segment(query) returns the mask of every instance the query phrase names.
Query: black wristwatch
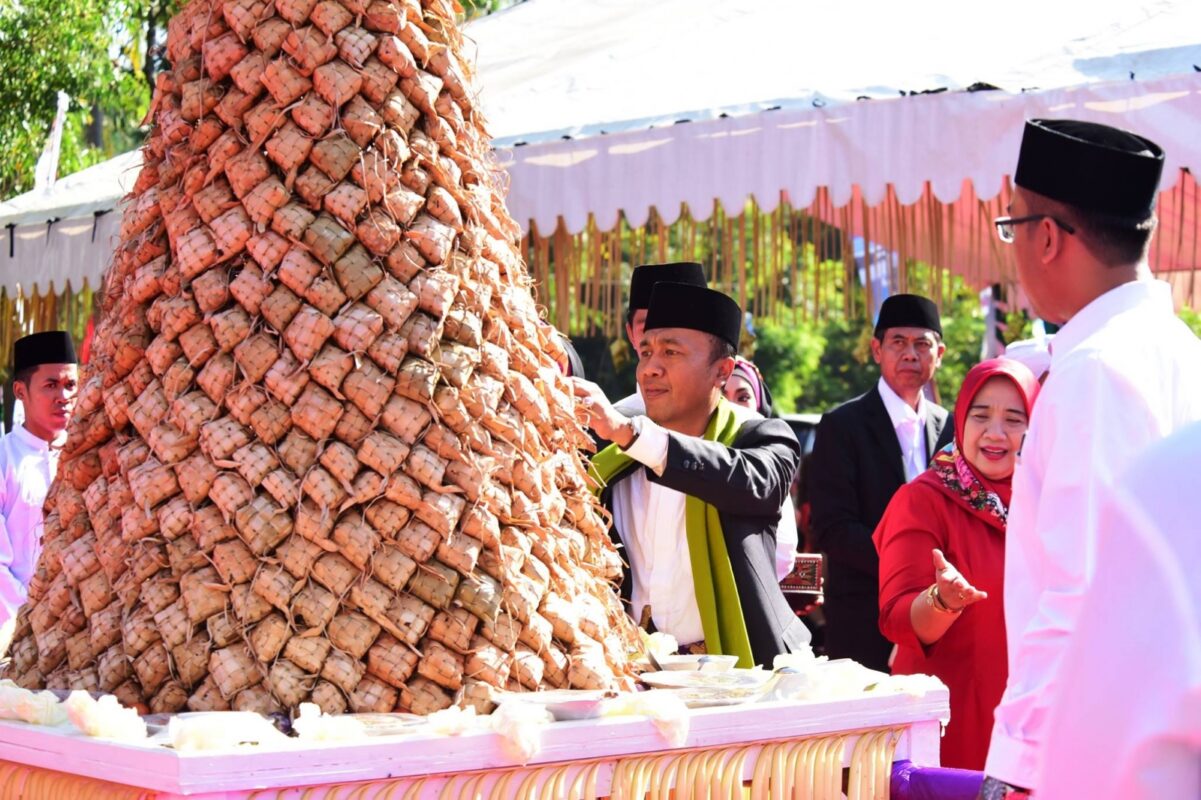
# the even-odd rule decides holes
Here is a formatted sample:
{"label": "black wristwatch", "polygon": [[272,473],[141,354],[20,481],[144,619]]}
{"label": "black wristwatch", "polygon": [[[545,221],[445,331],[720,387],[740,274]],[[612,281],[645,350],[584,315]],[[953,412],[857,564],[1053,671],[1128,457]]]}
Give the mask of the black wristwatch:
{"label": "black wristwatch", "polygon": [[629,419],[634,434],[628,444],[620,449],[625,453],[636,442],[641,435],[642,431],[642,416],[635,416]]}
{"label": "black wristwatch", "polygon": [[980,792],[978,796],[979,800],[1016,800],[1033,797],[1030,790],[1010,784],[990,776],[985,776]]}

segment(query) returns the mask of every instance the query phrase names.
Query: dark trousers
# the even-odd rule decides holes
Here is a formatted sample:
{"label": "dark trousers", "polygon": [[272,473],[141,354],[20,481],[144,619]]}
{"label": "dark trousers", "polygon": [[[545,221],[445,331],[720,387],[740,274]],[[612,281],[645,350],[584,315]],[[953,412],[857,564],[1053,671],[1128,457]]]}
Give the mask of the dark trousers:
{"label": "dark trousers", "polygon": [[823,608],[826,620],[825,634],[826,652],[830,659],[849,658],[869,668],[889,673],[888,661],[893,645],[880,633],[878,603],[875,596],[834,596],[827,594]]}

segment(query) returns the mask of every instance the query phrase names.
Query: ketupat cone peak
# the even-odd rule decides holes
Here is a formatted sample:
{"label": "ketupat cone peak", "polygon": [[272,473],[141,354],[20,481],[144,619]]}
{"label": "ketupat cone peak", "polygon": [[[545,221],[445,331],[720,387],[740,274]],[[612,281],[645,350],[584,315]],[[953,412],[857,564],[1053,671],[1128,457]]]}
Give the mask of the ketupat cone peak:
{"label": "ketupat cone peak", "polygon": [[143,167],[122,219],[121,239],[106,277],[101,322],[56,483],[47,502],[43,554],[18,624],[7,674],[23,686],[102,691],[151,710],[290,710],[309,698],[328,712],[409,710],[424,714],[458,701],[486,709],[495,690],[609,686],[624,680],[634,631],[610,585],[621,569],[577,454],[587,437],[574,418],[570,390],[551,357],[561,346],[538,316],[474,99],[450,2],[340,0],[193,0],[170,22],[167,49],[172,69],[159,74]]}

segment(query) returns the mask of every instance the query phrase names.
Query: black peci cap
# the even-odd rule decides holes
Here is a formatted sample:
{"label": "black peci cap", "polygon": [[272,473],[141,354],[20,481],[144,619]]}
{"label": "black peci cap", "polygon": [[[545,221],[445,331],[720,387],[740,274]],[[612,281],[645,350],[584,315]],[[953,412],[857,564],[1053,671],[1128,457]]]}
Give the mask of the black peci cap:
{"label": "black peci cap", "polygon": [[26,369],[46,364],[74,364],[78,363],[73,341],[69,333],[62,331],[48,331],[29,335],[17,340],[14,344],[14,373],[18,373]]}
{"label": "black peci cap", "polygon": [[939,310],[933,302],[925,297],[912,294],[898,294],[887,297],[881,306],[874,333],[878,339],[888,328],[908,327],[929,329],[941,336],[942,332]]}
{"label": "black peci cap", "polygon": [[719,291],[684,283],[660,282],[654,285],[645,325],[645,330],[669,328],[681,328],[695,330],[711,334],[737,348],[742,328],[742,312],[736,301]]}
{"label": "black peci cap", "polygon": [[629,311],[649,308],[652,288],[657,282],[667,282],[687,284],[706,288],[707,283],[702,265],[695,262],[674,262],[659,264],[649,264],[636,267],[632,272],[628,307]]}
{"label": "black peci cap", "polygon": [[1164,163],[1164,151],[1154,142],[1126,131],[1097,123],[1073,120],[1027,120],[1013,182],[1020,187],[1104,218],[1112,224],[1134,227],[1146,222],[1153,215]]}

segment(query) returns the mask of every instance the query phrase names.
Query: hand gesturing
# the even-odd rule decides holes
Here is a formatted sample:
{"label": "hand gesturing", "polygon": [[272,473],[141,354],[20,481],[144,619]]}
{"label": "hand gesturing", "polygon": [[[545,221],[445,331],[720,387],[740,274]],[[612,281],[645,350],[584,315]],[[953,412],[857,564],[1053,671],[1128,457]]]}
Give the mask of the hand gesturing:
{"label": "hand gesturing", "polygon": [[937,593],[943,604],[951,611],[960,611],[965,607],[988,597],[987,593],[974,588],[955,567],[948,562],[941,550],[936,548],[932,550]]}

